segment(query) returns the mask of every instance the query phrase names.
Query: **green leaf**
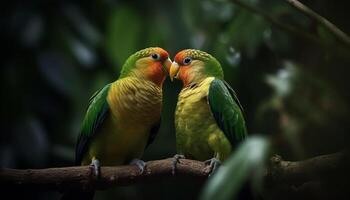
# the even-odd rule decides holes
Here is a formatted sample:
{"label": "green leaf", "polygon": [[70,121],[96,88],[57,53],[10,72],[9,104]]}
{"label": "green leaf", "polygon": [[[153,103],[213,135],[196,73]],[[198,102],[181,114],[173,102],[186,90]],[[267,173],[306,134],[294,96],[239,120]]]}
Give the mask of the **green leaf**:
{"label": "green leaf", "polygon": [[234,154],[229,157],[229,158],[208,181],[204,187],[200,199],[205,200],[221,200],[234,199],[243,185],[250,176],[254,179],[261,176],[264,170],[264,164],[267,158],[268,151],[269,147],[269,141],[265,138],[259,136],[255,136],[249,138],[242,143]]}

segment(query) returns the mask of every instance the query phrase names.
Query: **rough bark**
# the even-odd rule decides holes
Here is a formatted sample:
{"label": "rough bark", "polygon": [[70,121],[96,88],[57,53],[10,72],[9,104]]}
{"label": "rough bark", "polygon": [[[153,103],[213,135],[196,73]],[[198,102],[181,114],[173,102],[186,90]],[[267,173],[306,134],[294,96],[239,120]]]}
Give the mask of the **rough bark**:
{"label": "rough bark", "polygon": [[5,187],[20,187],[38,189],[63,191],[69,189],[88,189],[92,188],[97,189],[105,189],[114,186],[120,186],[149,181],[153,181],[161,179],[168,179],[186,177],[192,178],[203,182],[211,171],[203,162],[185,159],[181,159],[177,166],[176,174],[172,175],[172,164],[173,158],[168,159],[152,161],[147,162],[147,165],[142,175],[136,166],[129,166],[101,167],[101,173],[99,178],[95,177],[90,166],[64,167],[60,168],[34,169],[26,169],[22,170],[18,169],[0,169],[0,186]]}
{"label": "rough bark", "polygon": [[[164,180],[170,180],[176,178],[189,178],[200,181],[205,181],[210,173],[210,168],[202,162],[193,160],[181,159],[177,166],[176,174],[172,175],[172,158],[160,160],[148,161],[145,171],[141,174],[136,166],[129,166],[101,167],[101,173],[99,178],[96,177],[89,166],[68,167],[40,169],[0,169],[0,186],[3,188],[27,188],[46,190],[54,190],[63,191],[69,189],[94,189],[101,190],[109,188],[113,186],[122,186],[151,181]],[[319,156],[301,161],[284,161],[278,156],[273,156],[265,176],[266,184],[267,188],[275,188],[276,186],[287,187],[300,185],[307,183],[312,186],[319,186],[321,180],[330,178],[337,175],[347,169],[348,165],[344,164],[348,159],[342,151],[338,153]],[[303,187],[309,186],[305,185]]]}
{"label": "rough bark", "polygon": [[285,183],[297,185],[304,183],[311,180],[319,180],[324,178],[328,178],[337,174],[344,166],[345,153],[340,152],[338,153],[318,156],[306,160],[293,162],[291,161],[283,161],[280,156],[273,156],[270,160],[270,166],[267,177],[270,178],[272,183]]}
{"label": "rough bark", "polygon": [[283,199],[289,200],[296,199],[300,200],[305,199],[317,199],[321,200],[332,199],[350,199],[350,192],[348,188],[350,187],[349,176],[350,178],[349,169],[349,154],[345,152],[341,152],[337,153],[318,156],[306,160],[293,162],[289,161],[283,161],[280,156],[273,156],[270,161],[270,166],[265,177],[265,182],[263,194],[265,198],[270,200],[279,199],[283,196]]}

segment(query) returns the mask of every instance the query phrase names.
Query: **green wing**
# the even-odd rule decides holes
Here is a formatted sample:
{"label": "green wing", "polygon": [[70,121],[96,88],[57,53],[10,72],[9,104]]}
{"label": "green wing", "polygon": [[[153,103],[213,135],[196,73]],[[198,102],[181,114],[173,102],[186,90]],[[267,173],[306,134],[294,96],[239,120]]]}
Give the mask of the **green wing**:
{"label": "green wing", "polygon": [[236,144],[244,139],[247,135],[247,131],[243,114],[243,110],[241,105],[234,91],[225,81],[218,79],[214,79],[211,83],[209,88],[208,101],[210,108],[217,123],[219,127],[224,133],[232,145],[236,145]]}
{"label": "green wing", "polygon": [[77,141],[76,150],[76,155],[75,164],[80,165],[82,161],[84,155],[88,149],[91,140],[97,132],[100,127],[103,123],[109,113],[109,106],[107,101],[107,97],[109,89],[111,84],[108,84],[101,89],[94,93],[90,99],[88,107],[82,126],[80,134]]}

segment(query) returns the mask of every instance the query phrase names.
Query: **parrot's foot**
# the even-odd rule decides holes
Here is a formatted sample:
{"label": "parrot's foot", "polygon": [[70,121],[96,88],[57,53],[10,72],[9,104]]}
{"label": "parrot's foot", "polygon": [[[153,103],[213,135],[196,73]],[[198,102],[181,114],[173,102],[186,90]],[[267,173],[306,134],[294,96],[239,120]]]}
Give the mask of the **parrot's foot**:
{"label": "parrot's foot", "polygon": [[146,164],[143,160],[137,159],[133,159],[130,163],[130,165],[136,165],[139,169],[141,174],[143,173],[146,166]]}
{"label": "parrot's foot", "polygon": [[211,170],[210,175],[209,173],[209,177],[215,173],[218,168],[221,164],[221,161],[215,158],[212,158],[203,162],[207,165],[209,165],[209,167]]}
{"label": "parrot's foot", "polygon": [[178,163],[180,159],[185,159],[185,156],[180,154],[175,154],[177,155],[174,155],[172,163],[172,175],[175,175],[177,166],[177,162]]}
{"label": "parrot's foot", "polygon": [[98,160],[94,158],[93,158],[91,162],[90,167],[93,171],[93,172],[96,177],[100,177],[100,168],[101,168],[99,160]]}

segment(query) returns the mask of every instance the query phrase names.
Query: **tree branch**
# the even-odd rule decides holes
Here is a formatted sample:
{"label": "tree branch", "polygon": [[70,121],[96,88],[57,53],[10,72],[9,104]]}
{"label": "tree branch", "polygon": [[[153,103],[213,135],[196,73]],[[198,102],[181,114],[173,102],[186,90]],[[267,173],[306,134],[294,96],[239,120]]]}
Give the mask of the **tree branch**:
{"label": "tree branch", "polygon": [[290,200],[298,199],[299,200],[318,199],[322,200],[333,199],[349,199],[350,195],[348,191],[349,186],[349,154],[345,152],[340,152],[338,153],[319,156],[302,161],[291,162],[289,161],[284,161],[278,156],[272,157],[270,161],[270,167],[265,178],[265,183],[263,192],[263,196],[268,199],[274,200],[280,199],[283,195],[283,199]]}
{"label": "tree branch", "polygon": [[[88,189],[92,188],[97,189],[105,189],[114,186],[120,186],[129,185],[142,182],[173,178],[175,177],[172,173],[172,158],[167,159],[148,162],[143,174],[139,174],[139,169],[135,166],[101,167],[101,173],[99,178],[95,177],[89,166],[66,167],[58,168],[36,169],[27,169],[23,170],[15,169],[0,169],[0,186],[15,187],[20,187],[38,189],[60,190],[59,191],[70,189]],[[190,177],[203,182],[211,171],[203,162],[185,159],[181,159],[177,166],[176,177]]]}
{"label": "tree branch", "polygon": [[311,19],[315,21],[326,29],[334,35],[339,41],[343,43],[349,47],[350,45],[350,38],[347,34],[342,31],[336,26],[325,18],[321,16],[300,2],[296,0],[286,0],[290,5],[298,10]]}
{"label": "tree branch", "polygon": [[[149,161],[143,174],[140,174],[136,166],[101,167],[101,176],[98,178],[94,176],[89,166],[68,167],[40,169],[26,169],[22,170],[16,169],[0,169],[0,187],[35,189],[63,191],[69,189],[94,189],[101,190],[109,188],[113,186],[119,186],[130,185],[136,183],[177,178],[190,178],[200,181],[205,181],[210,172],[209,167],[202,162],[193,160],[181,159],[177,166],[177,170],[175,175],[172,174],[172,158],[161,160]],[[304,182],[308,182],[323,176],[336,173],[343,167],[344,155],[343,153],[332,154],[315,157],[307,160],[294,162],[288,161],[284,161],[278,156],[271,157],[271,162],[265,178],[269,181],[270,185],[277,185],[282,183],[291,184],[298,184]]]}
{"label": "tree branch", "polygon": [[337,174],[340,172],[342,173],[344,168],[347,164],[346,154],[342,152],[338,152],[333,154],[323,155],[311,158],[306,160],[293,162],[289,161],[283,161],[280,156],[277,155],[272,157],[270,160],[270,167],[268,173],[266,177],[270,179],[270,184],[281,184],[286,183],[290,185],[299,185],[306,182],[328,178]]}

